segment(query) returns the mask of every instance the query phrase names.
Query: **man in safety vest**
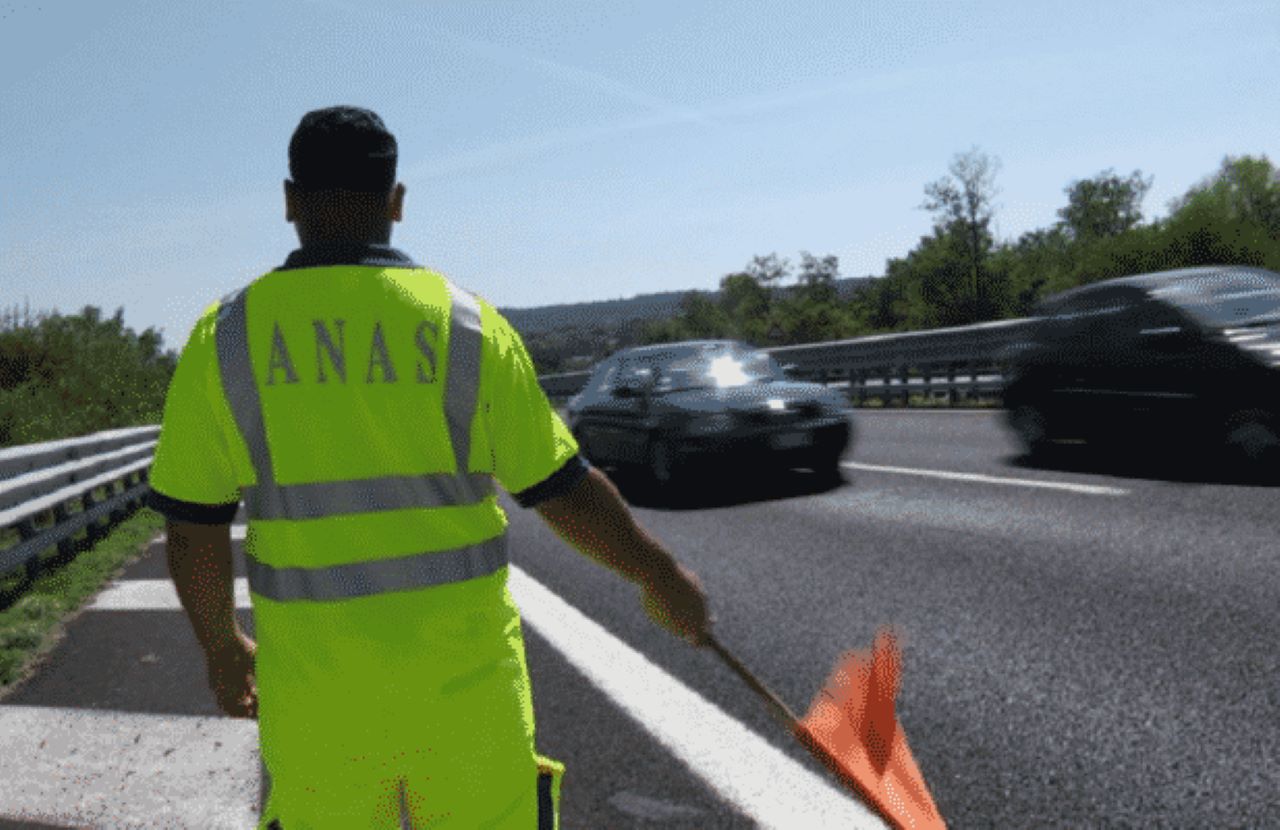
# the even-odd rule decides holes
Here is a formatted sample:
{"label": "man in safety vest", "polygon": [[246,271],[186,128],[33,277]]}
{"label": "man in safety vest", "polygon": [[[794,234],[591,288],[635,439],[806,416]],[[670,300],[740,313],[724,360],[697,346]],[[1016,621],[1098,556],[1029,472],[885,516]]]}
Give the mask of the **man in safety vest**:
{"label": "man in safety vest", "polygon": [[[530,686],[518,612],[507,589],[506,518],[496,499],[494,479],[576,548],[640,585],[645,608],[657,621],[694,644],[704,644],[711,623],[699,579],[637,525],[612,483],[583,460],[572,436],[549,404],[519,335],[493,307],[389,246],[392,224],[401,220],[405,188],[395,181],[396,141],[369,110],[338,106],[304,115],[289,145],[290,180],[285,181],[286,220],[295,224],[301,246],[279,267],[208,308],[196,324],[173,376],[151,474],[150,506],[167,516],[169,570],[206,657],[210,685],[221,708],[232,716],[258,718],[263,769],[262,828],[484,827],[526,829],[555,827],[561,765],[536,755]],[[230,525],[242,499],[248,519],[245,555],[257,643],[240,631],[234,618]]]}

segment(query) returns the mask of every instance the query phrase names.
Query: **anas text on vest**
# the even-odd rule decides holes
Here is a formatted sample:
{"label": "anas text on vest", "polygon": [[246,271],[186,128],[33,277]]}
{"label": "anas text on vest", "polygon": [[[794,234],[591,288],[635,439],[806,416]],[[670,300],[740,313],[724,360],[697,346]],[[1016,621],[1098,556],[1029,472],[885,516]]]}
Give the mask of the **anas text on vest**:
{"label": "anas text on vest", "polygon": [[[312,320],[314,348],[315,383],[328,383],[332,379],[343,384],[347,382],[348,351],[344,319],[334,319],[331,325],[323,320]],[[398,383],[400,375],[388,349],[382,321],[374,321],[370,329],[353,333],[353,342],[360,344],[350,355],[365,368],[364,383]],[[278,321],[274,321],[266,383],[270,386],[280,382],[290,384],[302,382],[293,355]],[[413,335],[414,346],[424,359],[414,361],[416,383],[427,384],[436,382],[436,355],[439,334],[437,326],[429,321],[420,321]],[[294,349],[301,345],[294,342]]]}

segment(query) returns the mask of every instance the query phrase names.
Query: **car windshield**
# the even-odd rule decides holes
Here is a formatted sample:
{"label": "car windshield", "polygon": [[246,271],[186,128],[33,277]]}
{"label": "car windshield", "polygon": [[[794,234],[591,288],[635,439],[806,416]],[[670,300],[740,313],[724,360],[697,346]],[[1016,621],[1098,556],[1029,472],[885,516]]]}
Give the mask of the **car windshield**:
{"label": "car windshield", "polygon": [[1214,274],[1179,280],[1152,290],[1151,295],[1174,304],[1205,325],[1217,328],[1280,320],[1280,275],[1262,271],[1245,271]]}
{"label": "car windshield", "polygon": [[659,365],[656,391],[671,391],[696,388],[724,388],[784,379],[783,372],[771,356],[762,351],[733,347],[729,348],[707,348],[689,352]]}

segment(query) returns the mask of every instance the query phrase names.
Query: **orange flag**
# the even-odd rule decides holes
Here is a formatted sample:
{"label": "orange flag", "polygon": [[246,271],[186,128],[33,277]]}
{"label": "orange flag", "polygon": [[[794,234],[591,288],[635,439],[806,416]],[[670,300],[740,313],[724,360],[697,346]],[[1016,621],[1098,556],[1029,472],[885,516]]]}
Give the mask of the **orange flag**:
{"label": "orange flag", "polygon": [[900,686],[901,654],[897,639],[890,629],[879,630],[871,651],[849,652],[842,657],[823,688],[816,695],[807,714],[793,725],[797,738],[832,771],[897,828],[904,830],[946,828],[909,748],[904,731],[896,719],[895,700]]}

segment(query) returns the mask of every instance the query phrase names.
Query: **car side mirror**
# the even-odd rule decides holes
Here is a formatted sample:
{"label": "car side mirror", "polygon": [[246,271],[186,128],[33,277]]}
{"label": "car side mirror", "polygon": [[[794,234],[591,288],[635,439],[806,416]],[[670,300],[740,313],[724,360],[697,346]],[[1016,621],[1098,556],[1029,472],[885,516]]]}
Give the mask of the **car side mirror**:
{"label": "car side mirror", "polygon": [[652,375],[648,372],[643,370],[620,380],[616,387],[616,392],[619,397],[640,397],[647,393],[652,383]]}

